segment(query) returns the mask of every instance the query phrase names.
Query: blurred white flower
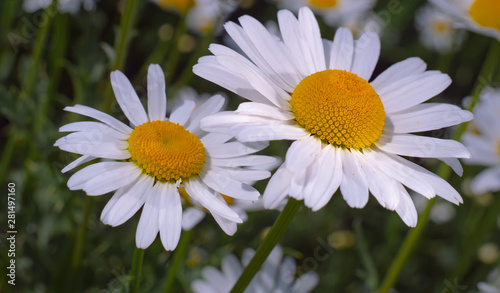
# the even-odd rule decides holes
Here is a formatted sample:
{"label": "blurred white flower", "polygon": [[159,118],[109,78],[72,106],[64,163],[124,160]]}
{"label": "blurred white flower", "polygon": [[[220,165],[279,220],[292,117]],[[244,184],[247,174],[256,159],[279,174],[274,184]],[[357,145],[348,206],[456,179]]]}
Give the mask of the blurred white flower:
{"label": "blurred white flower", "polygon": [[496,269],[489,274],[486,282],[482,282],[478,283],[478,285],[479,293],[500,293],[500,270]]}
{"label": "blurred white flower", "polygon": [[480,99],[474,110],[474,115],[475,119],[472,126],[467,133],[463,134],[462,141],[471,151],[471,158],[463,161],[466,163],[487,166],[488,168],[477,175],[472,181],[470,185],[471,192],[475,194],[480,194],[488,192],[494,192],[500,190],[500,88],[493,88],[487,87],[481,92]]}
{"label": "blurred white flower", "polygon": [[326,24],[333,26],[348,26],[366,17],[368,13],[376,5],[376,0],[274,0],[279,8],[289,9],[297,13],[302,6],[307,6],[313,10],[316,14],[321,16]]}
{"label": "blurred white flower", "polygon": [[[278,245],[272,251],[262,266],[260,270],[246,288],[245,293],[271,292],[302,293],[306,293],[311,291],[317,286],[318,280],[318,275],[313,272],[308,272],[295,279],[296,269],[296,263],[294,259],[290,257],[283,258],[282,248]],[[216,267],[208,266],[202,269],[202,280],[195,280],[191,285],[191,289],[196,293],[228,293],[232,288],[242,273],[244,268],[253,256],[255,252],[251,249],[246,249],[243,254],[241,263],[234,255],[230,254],[223,258],[220,272]]]}
{"label": "blurred white flower", "polygon": [[187,12],[186,23],[189,29],[200,34],[208,34],[214,30],[218,31],[228,15],[237,7],[237,0],[195,0],[195,5]]}
{"label": "blurred white flower", "polygon": [[[58,0],[58,11],[61,13],[69,13],[73,14],[77,13],[82,6],[85,10],[90,11],[95,9],[96,0]],[[24,0],[23,5],[24,10],[29,13],[32,13],[41,9],[45,9],[45,8],[49,7],[53,0]]]}
{"label": "blurred white flower", "polygon": [[445,54],[453,49],[458,49],[463,40],[463,35],[462,31],[456,30],[454,29],[452,20],[448,15],[443,13],[432,5],[425,5],[416,12],[415,19],[415,25],[420,34],[420,40],[423,45],[428,48]]}
{"label": "blurred white flower", "polygon": [[500,1],[496,0],[428,0],[433,4],[440,8],[442,12],[450,16],[453,19],[455,28],[464,28],[477,33],[496,38],[496,39],[500,40]]}

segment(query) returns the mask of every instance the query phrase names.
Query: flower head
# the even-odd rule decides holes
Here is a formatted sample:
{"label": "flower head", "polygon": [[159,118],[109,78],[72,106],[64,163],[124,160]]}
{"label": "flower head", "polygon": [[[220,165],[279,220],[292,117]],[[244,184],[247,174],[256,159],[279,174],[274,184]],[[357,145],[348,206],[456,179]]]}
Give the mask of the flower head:
{"label": "flower head", "polygon": [[453,26],[453,20],[446,14],[445,14],[432,5],[426,5],[418,10],[415,17],[415,24],[420,33],[420,42],[426,47],[437,51],[441,53],[446,53],[459,46],[463,38],[459,31],[455,30]]}
{"label": "flower head", "polygon": [[306,6],[322,17],[326,24],[334,26],[348,26],[353,25],[358,21],[365,17],[368,12],[375,6],[376,2],[375,0],[359,0],[355,1],[349,0],[275,0],[280,8],[284,8],[293,11],[298,11],[301,7]]}
{"label": "flower head", "polygon": [[356,208],[365,207],[370,191],[383,207],[396,211],[408,226],[416,225],[417,213],[404,185],[428,198],[438,195],[456,204],[462,202],[461,197],[453,187],[444,180],[420,166],[401,157],[408,156],[439,159],[450,165],[460,174],[461,166],[457,158],[469,157],[469,151],[459,142],[410,134],[447,127],[472,119],[472,114],[450,104],[421,104],[440,93],[452,82],[448,76],[437,71],[425,71],[426,65],[420,58],[410,58],[395,64],[369,82],[379,57],[380,41],[376,34],[368,32],[355,41],[350,31],[344,28],[338,29],[332,42],[321,39],[318,25],[310,8],[300,8],[298,19],[288,10],[278,12],[282,41],[273,36],[256,20],[246,15],[239,19],[241,26],[230,22],[224,27],[249,59],[221,45],[211,45],[209,49],[215,55],[202,57],[194,68],[195,73],[252,101],[240,105],[235,112],[222,112],[206,118],[202,121],[203,129],[228,133],[245,142],[288,139],[294,141],[287,152],[285,161],[270,180],[264,195],[264,205],[272,209],[288,195],[302,201],[315,212],[325,206],[338,188],[349,205]]}
{"label": "flower head", "polygon": [[94,118],[100,122],[75,122],[61,127],[60,132],[73,132],[55,142],[60,149],[83,155],[65,168],[64,172],[97,158],[108,159],[90,165],[76,172],[68,181],[68,187],[73,190],[82,189],[89,195],[99,195],[117,190],[101,214],[101,221],[114,227],[125,222],[144,205],[136,235],[136,245],[141,248],[149,247],[158,233],[166,250],[174,250],[180,237],[182,217],[182,199],[178,189],[184,188],[186,197],[191,198],[210,212],[225,232],[232,235],[236,230],[236,224],[243,222],[238,214],[228,206],[221,193],[230,198],[253,201],[258,200],[259,192],[244,182],[249,177],[258,180],[269,177],[270,173],[262,168],[276,162],[276,158],[251,154],[266,147],[267,143],[243,143],[234,141],[231,135],[208,133],[200,129],[199,121],[208,115],[218,112],[224,104],[224,97],[217,95],[198,106],[192,101],[186,100],[175,108],[167,120],[166,111],[165,78],[159,65],[150,65],[148,72],[148,115],[132,86],[124,74],[118,71],[111,72],[111,82],[119,105],[130,122],[131,127],[108,115],[95,109],[79,105],[64,110]]}
{"label": "flower head", "polygon": [[474,124],[477,131],[471,130],[464,134],[462,138],[463,143],[470,149],[472,155],[471,158],[465,161],[466,163],[487,166],[488,168],[480,173],[472,180],[470,188],[473,194],[481,194],[487,192],[494,192],[500,190],[500,89],[486,88],[481,93],[480,100],[476,106],[474,111],[475,117]]}
{"label": "flower head", "polygon": [[[283,253],[282,248],[278,245],[273,250],[263,264],[260,271],[258,272],[245,291],[246,293],[261,292],[277,292],[306,293],[312,291],[316,286],[318,282],[318,277],[316,273],[312,272],[305,273],[295,280],[295,276],[296,264],[294,259],[290,257],[283,258]],[[232,254],[225,256],[222,262],[222,272],[210,266],[204,268],[202,271],[203,280],[195,280],[191,285],[192,290],[196,293],[216,292],[221,293],[229,293],[241,274],[243,270],[255,253],[252,249],[247,249],[243,252],[242,263]]]}
{"label": "flower head", "polygon": [[455,28],[465,28],[474,32],[495,38],[500,40],[500,2],[496,0],[430,0],[430,2],[442,10],[442,12],[450,16],[454,21]]}

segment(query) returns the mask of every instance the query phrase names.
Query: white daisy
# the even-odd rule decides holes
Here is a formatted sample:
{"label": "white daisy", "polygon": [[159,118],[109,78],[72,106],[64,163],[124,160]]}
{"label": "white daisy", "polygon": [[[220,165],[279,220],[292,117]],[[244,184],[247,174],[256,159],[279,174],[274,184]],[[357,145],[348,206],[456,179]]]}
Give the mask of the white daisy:
{"label": "white daisy", "polygon": [[[77,13],[82,6],[85,10],[90,11],[95,9],[96,0],[58,0],[58,11],[61,13],[69,13],[73,14]],[[29,13],[32,13],[41,9],[45,9],[51,5],[52,0],[24,0],[23,5],[24,10]]]}
{"label": "white daisy", "polygon": [[[296,263],[294,259],[290,257],[283,258],[282,248],[278,245],[272,251],[254,278],[246,288],[245,293],[270,292],[304,293],[312,291],[317,285],[318,281],[318,275],[313,272],[307,272],[295,280],[296,268]],[[225,293],[230,291],[253,256],[255,252],[251,249],[247,249],[243,252],[242,263],[232,254],[225,256],[222,261],[222,272],[214,267],[210,266],[203,268],[202,273],[203,280],[195,280],[191,285],[191,289],[196,293]]]}
{"label": "white daisy", "polygon": [[500,40],[500,1],[496,0],[428,0],[433,4],[440,8],[443,12],[453,18],[455,23],[455,27],[467,29],[477,33],[492,37]]}
{"label": "white daisy", "polygon": [[410,134],[451,126],[472,119],[472,114],[453,105],[432,103],[421,104],[440,93],[451,83],[449,76],[436,71],[425,71],[426,65],[420,58],[410,58],[393,65],[369,83],[379,56],[380,42],[376,34],[368,32],[355,41],[350,31],[343,28],[337,30],[333,42],[321,39],[319,28],[311,10],[306,7],[300,10],[298,19],[288,10],[279,11],[278,18],[283,41],[276,40],[256,19],[245,15],[239,19],[241,26],[234,23],[226,23],[225,28],[249,59],[223,46],[212,44],[209,49],[215,55],[202,57],[194,68],[196,74],[246,98],[252,102],[241,104],[235,112],[222,112],[206,118],[201,122],[204,130],[233,133],[241,142],[289,139],[294,141],[287,152],[285,162],[271,178],[264,194],[264,205],[272,209],[288,195],[303,202],[315,212],[323,207],[339,187],[344,198],[351,207],[361,208],[366,205],[370,191],[383,207],[396,211],[408,226],[415,226],[418,214],[404,185],[428,198],[438,195],[456,204],[462,203],[462,199],[455,189],[443,179],[401,156],[437,158],[451,165],[460,174],[462,170],[458,158],[470,157],[468,150],[459,142]]}
{"label": "white daisy", "polygon": [[[243,222],[236,212],[230,209],[220,194],[244,200],[258,200],[259,192],[244,182],[249,177],[257,181],[271,176],[269,171],[255,169],[275,162],[276,158],[251,154],[266,147],[267,143],[243,143],[231,140],[232,136],[204,132],[199,127],[199,121],[208,115],[218,112],[224,103],[224,97],[214,96],[195,109],[195,102],[185,101],[172,111],[170,118],[166,119],[166,102],[164,74],[158,65],[150,65],[148,72],[148,115],[144,109],[133,87],[123,73],[117,71],[111,72],[111,82],[119,105],[130,122],[131,127],[104,113],[89,107],[77,105],[64,110],[93,118],[101,122],[77,122],[62,126],[60,132],[73,132],[54,143],[62,150],[82,154],[80,158],[68,165],[63,172],[96,158],[102,158],[107,160],[89,165],[75,173],[68,181],[68,187],[72,190],[82,189],[89,195],[99,195],[117,190],[102,212],[101,219],[106,225],[117,226],[128,220],[144,205],[136,235],[136,243],[138,248],[147,248],[159,234],[165,249],[172,250],[176,247],[181,232],[182,206],[178,188],[184,187],[188,195],[209,211],[224,231],[231,236],[236,230],[236,223]],[[254,169],[242,168],[251,165]]]}
{"label": "white daisy", "polygon": [[218,27],[215,26],[226,18],[228,14],[232,12],[237,6],[236,0],[195,0],[195,6],[189,10],[186,16],[186,23],[189,29],[197,33],[206,34],[211,32]]}
{"label": "white daisy", "polygon": [[446,53],[460,46],[463,39],[461,33],[453,28],[453,22],[451,18],[437,9],[432,5],[425,5],[416,12],[415,19],[415,24],[420,33],[420,42],[426,47],[437,51],[441,53]]}
{"label": "white daisy", "polygon": [[365,17],[370,10],[375,6],[377,0],[355,0],[357,1],[349,0],[276,0],[278,7],[291,10],[297,12],[302,6],[307,6],[313,10],[317,14],[322,16],[325,23],[332,26],[347,26],[348,24],[352,24]]}
{"label": "white daisy", "polygon": [[488,274],[487,282],[481,282],[477,284],[479,291],[479,293],[500,293],[500,271],[497,269],[493,269],[495,270],[491,271],[489,275]]}
{"label": "white daisy", "polygon": [[481,93],[480,100],[476,106],[474,112],[475,116],[474,124],[478,133],[472,130],[464,134],[461,141],[470,149],[472,155],[470,159],[464,161],[471,164],[487,166],[488,168],[477,175],[472,181],[470,187],[472,193],[477,194],[500,191],[500,88],[495,89],[491,88],[485,88]]}

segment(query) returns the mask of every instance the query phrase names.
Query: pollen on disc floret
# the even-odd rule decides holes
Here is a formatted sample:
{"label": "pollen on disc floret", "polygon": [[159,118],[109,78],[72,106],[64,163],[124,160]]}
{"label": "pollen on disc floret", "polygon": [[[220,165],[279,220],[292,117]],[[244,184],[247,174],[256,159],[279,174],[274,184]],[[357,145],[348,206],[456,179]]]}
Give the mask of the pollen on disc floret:
{"label": "pollen on disc floret", "polygon": [[500,31],[500,17],[498,17],[500,13],[500,1],[496,0],[475,0],[470,7],[469,13],[471,17],[475,22],[481,26],[495,29]]}
{"label": "pollen on disc floret", "polygon": [[128,140],[129,145],[128,149],[131,155],[131,161],[140,167],[147,174],[163,182],[174,182],[180,179],[185,179],[200,173],[206,158],[204,146],[198,137],[187,130],[182,126],[177,123],[156,120],[158,121],[148,121],[136,127],[132,132]]}
{"label": "pollen on disc floret", "polygon": [[324,142],[340,147],[356,149],[361,149],[371,146],[379,137],[382,133],[385,120],[385,113],[382,101],[371,85],[365,80],[353,73],[342,70],[324,70],[310,75],[303,79],[293,91],[290,103],[297,122],[303,127]]}

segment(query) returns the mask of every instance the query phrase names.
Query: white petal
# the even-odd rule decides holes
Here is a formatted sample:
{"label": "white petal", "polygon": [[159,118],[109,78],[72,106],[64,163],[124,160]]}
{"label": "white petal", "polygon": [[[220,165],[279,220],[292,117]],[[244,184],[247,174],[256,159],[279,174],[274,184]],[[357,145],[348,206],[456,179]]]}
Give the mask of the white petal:
{"label": "white petal", "polygon": [[191,116],[187,129],[193,133],[199,131],[200,125],[200,120],[208,116],[219,112],[224,105],[225,101],[224,97],[220,95],[214,95],[194,110]]}
{"label": "white petal", "polygon": [[267,165],[274,164],[280,160],[275,157],[270,156],[258,155],[248,155],[246,156],[236,157],[224,159],[212,158],[211,157],[210,164],[221,167],[229,167],[250,166],[254,166]]}
{"label": "white petal", "polygon": [[299,277],[295,282],[292,288],[291,289],[293,293],[297,293],[310,292],[316,287],[319,282],[319,278],[317,273],[311,272],[307,272]]}
{"label": "white petal", "polygon": [[203,278],[209,282],[213,288],[215,288],[217,292],[226,292],[225,289],[227,281],[219,270],[211,266],[208,266],[203,268],[201,273]]}
{"label": "white petal", "polygon": [[195,281],[191,283],[191,290],[196,293],[221,293],[218,291],[214,288],[207,282],[198,280],[195,280]]}
{"label": "white petal", "polygon": [[236,142],[229,142],[219,146],[210,148],[207,147],[206,150],[210,157],[217,158],[226,158],[237,157],[257,152],[267,147],[269,142],[253,142],[243,143],[235,141]]}
{"label": "white petal", "polygon": [[307,42],[304,42],[300,29],[298,20],[295,17],[289,10],[280,10],[278,13],[278,18],[279,26],[284,43],[290,52],[292,59],[296,64],[297,68],[299,69],[303,76],[307,76],[315,72],[316,72],[314,64],[313,57],[310,52]]}
{"label": "white petal", "polygon": [[292,174],[288,171],[286,167],[286,163],[284,163],[275,173],[268,182],[267,186],[263,195],[264,207],[267,209],[273,209],[277,207],[283,200],[288,194]]}
{"label": "white petal", "polygon": [[[294,198],[298,200],[303,200],[304,198],[304,194],[303,190],[304,188],[307,184],[308,180],[311,176],[312,170],[314,168],[307,168],[305,169],[297,170],[293,172],[289,170],[292,174],[292,177],[290,182],[289,191],[289,196]],[[310,165],[315,165],[314,163]]]}
{"label": "white petal", "polygon": [[373,87],[377,92],[384,87],[399,80],[409,76],[418,74],[424,72],[426,68],[426,63],[421,59],[417,57],[412,57],[399,62],[392,65],[375,78],[371,83]]}
{"label": "white petal", "polygon": [[267,117],[278,120],[291,120],[295,118],[295,117],[290,111],[286,111],[276,107],[269,105],[260,103],[250,102],[241,103],[235,113],[246,115],[259,116]]}
{"label": "white petal", "polygon": [[98,131],[94,131],[88,132],[80,131],[78,132],[71,133],[57,140],[54,146],[60,146],[68,144],[90,144],[96,146],[103,144],[115,144],[118,149],[124,149],[128,148],[128,142],[118,139],[110,135]]}
{"label": "white petal", "polygon": [[275,37],[269,33],[265,27],[258,20],[246,15],[239,18],[239,21],[246,34],[265,61],[288,87],[283,89],[288,90],[292,89],[300,82],[301,78],[293,64],[289,55],[283,44],[277,41]]}
{"label": "white petal", "polygon": [[83,155],[69,164],[60,171],[63,173],[64,173],[73,169],[96,158],[91,156]]}
{"label": "white petal", "polygon": [[356,155],[352,154],[352,152],[358,152],[354,150],[349,151],[345,150],[340,153],[341,154],[343,173],[342,181],[340,185],[340,189],[344,199],[348,204],[350,206],[356,208],[363,208],[368,201],[368,185],[364,173],[358,160]]}
{"label": "white petal", "polygon": [[167,101],[165,85],[165,77],[163,71],[159,65],[155,64],[151,64],[148,68],[147,81],[148,105],[149,121],[164,120],[166,116],[166,106]]}
{"label": "white petal", "polygon": [[294,140],[307,139],[311,134],[303,128],[296,125],[287,124],[277,122],[279,123],[263,124],[237,124],[229,128],[228,132],[236,137],[239,141],[246,142],[251,142],[275,140]]}
{"label": "white petal", "polygon": [[224,174],[238,181],[240,181],[249,185],[252,185],[248,183],[245,182],[252,181],[256,181],[265,179],[270,177],[272,173],[266,170],[256,170],[239,168],[237,169],[230,169],[213,167],[213,168],[217,168],[217,173],[219,169],[223,169]]}
{"label": "white petal", "polygon": [[244,115],[238,114],[234,112],[228,111],[223,111],[225,112],[220,112],[205,118],[200,121],[200,125],[203,130],[211,132],[223,133],[227,133],[228,129],[234,125],[253,124],[257,123],[268,124],[276,122],[279,123],[282,121],[274,120],[274,121],[267,118],[255,116]]}
{"label": "white petal", "polygon": [[500,166],[495,168],[490,168],[480,173],[475,177],[471,183],[471,191],[475,194],[482,194],[488,192],[495,192],[500,190]]}
{"label": "white petal", "polygon": [[82,189],[89,180],[95,177],[97,177],[106,172],[114,170],[120,168],[129,164],[130,163],[118,162],[101,162],[92,164],[80,170],[71,176],[68,180],[67,185],[70,190],[75,190]]}
{"label": "white petal", "polygon": [[129,133],[125,133],[117,130],[103,123],[96,122],[90,121],[85,121],[81,122],[76,122],[67,124],[63,126],[58,130],[61,132],[72,132],[76,131],[87,132],[96,132],[101,133],[104,135],[113,137],[113,138],[125,140],[129,138]]}
{"label": "white petal", "polygon": [[235,212],[224,202],[218,200],[215,193],[202,183],[200,179],[195,178],[191,178],[185,182],[185,188],[188,194],[211,212],[216,213],[221,216],[225,218],[233,220],[239,223],[243,222],[239,218],[236,212]]}
{"label": "white petal", "polygon": [[127,78],[122,72],[118,71],[113,71],[111,74],[111,81],[112,87],[116,97],[117,101],[125,115],[126,115],[128,119],[133,125],[137,126],[148,121],[148,118],[144,109],[133,87],[130,82]]}
{"label": "white petal", "polygon": [[384,105],[384,110],[388,113],[394,113],[406,109],[424,102],[440,93],[451,84],[451,80],[449,76],[435,71],[428,71],[421,74],[407,77],[395,82],[391,83],[377,91]]}
{"label": "white petal", "polygon": [[374,145],[387,152],[406,156],[432,158],[450,158],[454,157],[459,158],[470,158],[470,152],[460,143],[454,140],[448,139],[443,139],[407,134],[398,134],[390,135],[382,134]]}
{"label": "white petal", "polygon": [[320,140],[310,136],[300,140],[294,141],[289,148],[286,154],[287,169],[292,172],[296,172],[300,170],[304,170],[306,168],[316,159],[316,155],[321,151],[321,142]]}
{"label": "white petal", "polygon": [[[317,182],[318,186],[318,192],[323,189],[322,193],[320,195],[315,202],[311,202],[311,207],[312,211],[317,211],[322,208],[328,203],[335,192],[336,192],[340,185],[343,177],[343,171],[341,155],[343,151],[342,149],[331,147],[326,156],[327,156],[321,166],[321,170],[324,170],[325,177],[324,178],[326,181],[321,180],[320,182]],[[331,170],[326,170],[324,169],[330,167]],[[325,149],[329,148],[328,145]]]}
{"label": "white petal", "polygon": [[78,144],[66,144],[58,146],[62,150],[69,152],[101,158],[114,159],[121,160],[130,158],[130,154],[127,150],[121,149],[114,143],[102,143],[95,145],[87,143],[80,143]]}
{"label": "white petal", "polygon": [[316,71],[322,71],[326,69],[325,60],[325,54],[323,50],[323,44],[318,24],[314,15],[310,9],[306,6],[299,9],[299,15],[298,19],[300,28],[302,33],[302,37],[305,38],[305,42],[309,47],[310,53],[312,56]]}
{"label": "white petal", "polygon": [[416,209],[412,200],[405,188],[401,184],[397,184],[400,192],[400,198],[398,206],[396,209],[396,211],[401,218],[404,222],[404,223],[410,227],[415,227],[417,223],[418,215]]}
{"label": "white petal", "polygon": [[201,141],[205,147],[205,148],[210,147],[215,147],[224,143],[230,140],[233,136],[225,134],[215,133],[209,133],[200,138]]}
{"label": "white petal", "polygon": [[65,107],[64,110],[67,111],[80,114],[89,117],[93,118],[102,122],[112,127],[121,132],[129,134],[132,132],[132,128],[131,128],[115,118],[107,114],[90,107],[85,106],[81,105],[76,105],[72,107]]}
{"label": "white petal", "polygon": [[209,187],[220,193],[224,194],[231,197],[246,200],[256,200],[259,198],[260,194],[256,189],[250,186],[232,178],[228,174],[224,174],[224,169],[213,170],[208,170],[200,174],[202,181]]}
{"label": "white petal", "polygon": [[455,158],[437,158],[442,161],[446,164],[451,167],[454,172],[459,176],[462,176],[463,174],[463,168],[459,160]]}
{"label": "white petal", "polygon": [[473,116],[471,112],[461,109],[455,105],[443,104],[428,103],[424,104],[420,104],[400,112],[388,115],[384,129],[396,133],[403,133],[420,132],[438,129],[455,125],[472,120]]}
{"label": "white petal", "polygon": [[99,195],[107,193],[117,189],[130,183],[136,180],[141,174],[142,170],[137,167],[134,163],[124,163],[119,167],[108,171],[103,173],[98,176],[91,179],[86,183],[83,189],[88,195]]}
{"label": "white petal", "polygon": [[161,241],[164,247],[167,251],[171,251],[176,248],[180,238],[182,223],[182,207],[180,194],[175,186],[170,184],[162,184],[160,191],[159,222],[159,229]]}
{"label": "white petal", "polygon": [[[193,73],[203,78],[231,91],[240,96],[251,101],[262,103],[273,104],[249,83],[243,76],[237,75],[227,69],[219,64],[214,59],[213,63],[198,63],[193,68]],[[214,56],[209,56],[215,58]]]}
{"label": "white petal", "polygon": [[500,163],[500,159],[497,154],[496,143],[486,139],[482,136],[470,133],[465,133],[462,137],[462,141],[471,152],[471,158],[464,161],[471,164],[477,164],[489,166],[493,166]]}
{"label": "white petal", "polygon": [[153,186],[154,182],[152,177],[145,175],[141,175],[138,180],[130,184],[130,186],[122,192],[120,196],[107,211],[106,207],[111,204],[111,201],[107,204],[101,215],[101,221],[105,224],[113,226],[117,226],[122,224],[133,216],[142,206],[146,200],[148,194]]}
{"label": "white petal", "polygon": [[183,101],[175,106],[170,115],[169,120],[170,121],[174,123],[178,123],[181,125],[186,125],[186,123],[189,119],[196,105],[197,104],[193,101],[189,100],[183,100]]}
{"label": "white petal", "polygon": [[[399,190],[397,185],[398,183],[393,179],[377,169],[376,167],[376,162],[370,162],[367,156],[362,155],[364,154],[360,154],[356,157],[360,163],[364,173],[370,191],[382,206],[390,210],[395,210],[399,203]],[[375,163],[373,166],[372,163]]]}
{"label": "white petal", "polygon": [[378,61],[380,53],[380,40],[377,34],[372,32],[366,32],[355,42],[353,62],[350,72],[357,74],[360,77],[368,81],[369,80]]}
{"label": "white petal", "polygon": [[228,254],[223,258],[221,266],[222,271],[228,280],[237,280],[241,274],[243,270],[242,266],[239,261],[234,255],[230,254]]}
{"label": "white petal", "polygon": [[329,68],[334,69],[345,70],[350,71],[352,63],[354,50],[354,43],[353,36],[350,30],[346,28],[339,28],[336,32],[333,41],[331,52]]}
{"label": "white petal", "polygon": [[162,195],[160,192],[160,185],[165,184],[163,183],[157,182],[153,187],[149,193],[145,202],[140,219],[138,225],[136,233],[136,246],[139,248],[145,249],[150,246],[156,237],[159,231],[159,213],[160,199]]}
{"label": "white petal", "polygon": [[233,221],[220,216],[218,214],[214,213],[212,213],[212,215],[218,224],[225,233],[231,236],[237,231],[237,224]]}
{"label": "white petal", "polygon": [[186,209],[185,209],[182,214],[182,229],[186,231],[190,230],[200,222],[205,216],[205,212],[202,210],[198,208],[194,207],[190,207]]}

